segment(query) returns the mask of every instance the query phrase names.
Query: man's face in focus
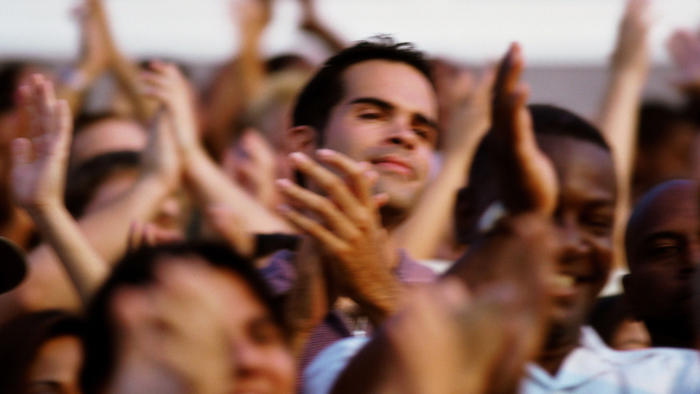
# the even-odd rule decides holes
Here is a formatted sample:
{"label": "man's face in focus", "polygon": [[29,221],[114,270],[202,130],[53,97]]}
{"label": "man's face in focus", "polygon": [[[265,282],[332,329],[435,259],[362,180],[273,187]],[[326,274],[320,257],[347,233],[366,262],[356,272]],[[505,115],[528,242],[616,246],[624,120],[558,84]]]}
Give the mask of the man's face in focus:
{"label": "man's face in focus", "polygon": [[430,165],[437,137],[437,118],[438,108],[436,94],[428,79],[412,66],[402,63],[383,60],[369,60],[351,66],[343,72],[344,97],[332,110],[324,132],[325,148],[340,152],[357,161],[366,161],[372,163],[373,169],[380,173],[376,193],[387,193],[390,197],[386,207],[406,214],[416,203],[427,183]]}

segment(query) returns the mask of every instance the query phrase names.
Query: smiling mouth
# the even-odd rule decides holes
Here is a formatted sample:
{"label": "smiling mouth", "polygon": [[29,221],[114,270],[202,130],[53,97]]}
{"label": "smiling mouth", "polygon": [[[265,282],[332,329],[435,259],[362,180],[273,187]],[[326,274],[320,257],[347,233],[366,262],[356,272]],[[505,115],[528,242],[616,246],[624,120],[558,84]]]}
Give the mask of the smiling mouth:
{"label": "smiling mouth", "polygon": [[580,286],[591,284],[597,281],[599,278],[592,276],[577,276],[565,273],[555,273],[549,277],[549,283],[551,292],[554,297],[568,297],[575,296],[580,290]]}

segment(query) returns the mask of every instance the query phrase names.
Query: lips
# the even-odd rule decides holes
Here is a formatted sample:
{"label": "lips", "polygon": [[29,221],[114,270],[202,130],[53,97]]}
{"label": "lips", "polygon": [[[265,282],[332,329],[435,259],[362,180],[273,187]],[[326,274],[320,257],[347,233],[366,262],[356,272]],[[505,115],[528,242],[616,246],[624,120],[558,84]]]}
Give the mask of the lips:
{"label": "lips", "polygon": [[580,287],[598,282],[598,276],[581,276],[570,273],[560,272],[551,275],[548,281],[552,295],[558,298],[566,298],[575,296],[580,291]]}
{"label": "lips", "polygon": [[370,160],[373,165],[380,170],[398,173],[404,175],[410,176],[414,175],[415,171],[408,161],[401,157],[393,155],[389,155]]}

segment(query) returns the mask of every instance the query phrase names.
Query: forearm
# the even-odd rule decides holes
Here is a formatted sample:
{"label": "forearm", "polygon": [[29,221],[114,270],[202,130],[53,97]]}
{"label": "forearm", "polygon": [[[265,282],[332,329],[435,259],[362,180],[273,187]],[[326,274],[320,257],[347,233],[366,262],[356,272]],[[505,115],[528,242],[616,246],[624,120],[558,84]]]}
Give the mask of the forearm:
{"label": "forearm", "polygon": [[617,67],[613,66],[611,79],[601,113],[600,128],[611,147],[617,175],[618,201],[616,209],[614,235],[614,242],[617,246],[614,260],[616,265],[621,265],[625,261],[623,243],[625,225],[631,206],[631,186],[637,139],[637,130],[639,111],[643,92],[648,72],[647,64],[634,67]]}
{"label": "forearm", "polygon": [[257,99],[264,89],[266,74],[265,66],[259,48],[262,31],[249,33],[244,37],[237,64],[238,80],[242,85],[243,102],[246,109]]}
{"label": "forearm", "polygon": [[322,270],[316,256],[312,256],[313,261],[299,261],[297,256],[297,276],[288,298],[286,308],[287,320],[290,324],[292,335],[292,350],[295,358],[300,357],[307,341],[313,329],[324,320],[330,309],[330,302]]}
{"label": "forearm", "polygon": [[86,304],[108,275],[109,271],[108,265],[95,250],[82,232],[79,226],[64,207],[59,205],[43,209],[41,213],[32,215],[43,237],[52,247],[64,265],[84,304]]}
{"label": "forearm", "polygon": [[406,221],[394,231],[393,236],[400,247],[406,250],[414,259],[423,260],[432,258],[446,233],[451,230],[451,222],[456,200],[457,191],[466,184],[468,166],[473,156],[473,149],[464,154],[446,157],[440,172],[438,176],[425,192],[418,204]]}
{"label": "forearm", "polygon": [[162,181],[155,176],[144,176],[125,195],[112,204],[100,210],[81,219],[78,224],[82,232],[100,255],[108,264],[113,264],[125,254],[128,244],[128,237],[132,221],[146,222],[152,220],[157,213],[162,201],[171,191]]}
{"label": "forearm", "polygon": [[57,99],[65,99],[68,103],[73,117],[77,116],[81,111],[85,95],[89,89],[105,70],[98,66],[87,62],[81,62],[72,69],[67,74],[60,82],[57,87]]}
{"label": "forearm", "polygon": [[228,207],[239,215],[241,224],[249,234],[287,233],[295,232],[289,224],[279,216],[269,211],[238,185],[232,182],[227,176],[206,153],[202,147],[196,147],[188,150],[183,156],[185,160],[185,174],[186,180],[199,202],[203,206],[224,205]]}
{"label": "forearm", "polygon": [[157,103],[154,101],[149,101],[142,93],[139,80],[139,70],[136,65],[121,54],[115,54],[112,66],[118,81],[119,85],[128,96],[133,107],[135,117],[144,123],[149,122],[157,109]]}

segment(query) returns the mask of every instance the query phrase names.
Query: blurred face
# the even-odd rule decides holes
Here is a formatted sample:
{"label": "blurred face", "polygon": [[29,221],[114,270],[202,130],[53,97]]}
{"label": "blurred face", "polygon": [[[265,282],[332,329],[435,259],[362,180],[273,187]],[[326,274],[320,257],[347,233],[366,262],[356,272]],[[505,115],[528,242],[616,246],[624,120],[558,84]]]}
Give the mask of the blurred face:
{"label": "blurred face", "polygon": [[551,159],[557,171],[560,185],[559,203],[554,216],[555,221],[564,245],[563,253],[557,265],[558,282],[551,319],[555,328],[573,329],[577,330],[585,321],[600,291],[606,283],[611,264],[613,219],[616,196],[616,185],[612,159],[610,153],[591,143],[567,137],[551,136],[537,136],[538,145]]}
{"label": "blurred face", "polygon": [[274,322],[270,313],[257,298],[243,279],[224,270],[220,270],[226,278],[227,285],[222,292],[223,299],[233,300],[234,305],[228,309],[229,314],[227,318],[231,347],[236,363],[236,385],[235,393],[265,393],[269,394],[292,393],[294,388],[295,368],[291,354],[285,343],[282,331]]}
{"label": "blurred face", "polygon": [[76,394],[81,393],[78,376],[83,362],[83,352],[81,343],[78,338],[66,335],[51,339],[41,347],[28,372],[28,393],[33,394]]}
{"label": "blurred face", "polygon": [[[181,274],[184,267],[187,277],[196,280],[197,291],[205,291],[209,296],[222,301],[220,309],[211,309],[221,314],[207,324],[222,324],[222,332],[226,333],[225,343],[231,353],[234,369],[230,375],[233,389],[229,394],[293,394],[296,370],[291,353],[286,343],[282,330],[275,322],[269,310],[257,297],[251,288],[243,278],[227,269],[211,266],[197,256],[170,256],[162,258],[159,272],[161,276],[171,275],[177,268]],[[186,297],[189,293],[174,294],[169,292],[165,294],[175,298]]]}
{"label": "blurred face", "polygon": [[357,161],[368,161],[379,174],[377,192],[389,194],[389,207],[400,212],[406,212],[412,208],[427,184],[430,164],[437,137],[437,102],[436,93],[427,78],[414,68],[403,63],[380,60],[372,60],[355,64],[344,71],[343,78],[345,95],[333,109],[324,132],[325,147],[342,153]]}
{"label": "blurred face", "polygon": [[642,202],[637,220],[631,221],[628,228],[628,257],[631,273],[625,280],[627,297],[637,317],[641,319],[654,318],[671,318],[690,316],[693,278],[700,260],[700,223],[697,197],[697,184],[691,181],[672,181],[664,185],[662,190],[655,190],[652,200]]}
{"label": "blurred face", "polygon": [[113,118],[97,122],[80,131],[80,133],[73,140],[70,153],[71,157],[71,166],[75,167],[76,165],[101,154],[119,151],[140,151],[144,149],[147,143],[147,133],[139,123],[133,120]]}

